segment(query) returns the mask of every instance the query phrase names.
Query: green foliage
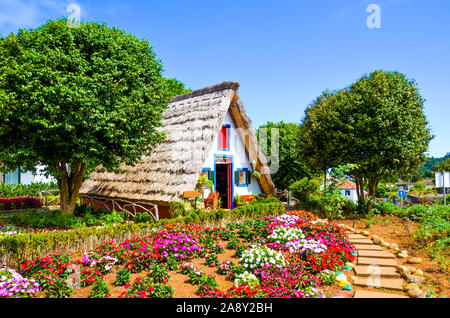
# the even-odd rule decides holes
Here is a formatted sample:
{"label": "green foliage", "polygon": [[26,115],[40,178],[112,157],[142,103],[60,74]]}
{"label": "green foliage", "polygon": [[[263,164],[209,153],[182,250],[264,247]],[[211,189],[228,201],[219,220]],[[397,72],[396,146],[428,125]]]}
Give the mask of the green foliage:
{"label": "green foliage", "polygon": [[50,298],[69,298],[73,293],[73,289],[68,286],[66,280],[63,278],[55,278],[54,280],[54,284],[50,285],[48,285],[48,287],[46,291],[46,295]]}
{"label": "green foliage", "polygon": [[170,216],[171,218],[175,218],[179,217],[184,216],[185,212],[185,205],[183,201],[182,201],[175,200],[171,202],[169,208]]}
{"label": "green foliage", "polygon": [[235,195],[234,200],[236,206],[240,206],[246,204],[246,203],[242,197],[238,195]]}
{"label": "green foliage", "polygon": [[46,249],[50,251],[63,249],[82,240],[87,239],[92,236],[101,237],[110,237],[127,233],[136,234],[149,232],[155,228],[162,227],[175,222],[190,223],[198,223],[219,222],[225,219],[230,220],[238,220],[252,218],[260,218],[266,216],[274,216],[281,215],[285,210],[284,205],[273,198],[264,199],[262,198],[257,202],[252,202],[242,207],[231,210],[219,210],[208,213],[190,213],[183,217],[172,219],[162,219],[154,222],[115,224],[108,225],[101,227],[86,227],[74,229],[70,231],[63,231],[51,233],[32,233],[17,235],[7,236],[0,238],[0,256],[4,255],[9,252],[15,255],[29,258],[39,256],[42,249]]}
{"label": "green foliage", "polygon": [[394,184],[390,183],[379,182],[375,193],[375,197],[378,198],[384,198],[387,196],[389,196],[389,193],[398,193],[398,186]]}
{"label": "green foliage", "polygon": [[[369,198],[373,198],[380,179],[387,178],[394,176],[403,177],[415,172],[425,158],[424,154],[432,138],[426,117],[423,112],[423,100],[414,81],[407,79],[405,75],[397,72],[385,72],[379,70],[363,77],[349,87],[337,92],[326,92],[308,107],[300,128],[299,146],[301,158],[311,169],[315,169],[324,173],[327,169],[346,164],[356,164],[356,168],[351,172],[357,184],[367,184]],[[366,201],[361,193],[359,198],[362,202]],[[368,209],[370,210],[371,204],[369,200]]]}
{"label": "green foliage", "polygon": [[134,221],[137,223],[150,223],[154,222],[154,217],[148,213],[146,212],[138,212],[140,213],[136,213],[136,214],[134,217]]}
{"label": "green foliage", "polygon": [[402,209],[396,205],[392,203],[383,201],[378,203],[374,206],[374,208],[373,212],[376,214],[383,215],[395,215],[395,216],[399,215],[400,212],[401,214]]}
{"label": "green foliage", "polygon": [[413,235],[416,244],[420,247],[425,247],[428,251],[430,258],[435,259],[443,272],[448,273],[450,268],[450,210],[450,206],[437,205],[430,208],[420,219],[421,226],[416,231]]}
{"label": "green foliage", "polygon": [[347,199],[342,194],[340,190],[334,187],[334,183],[325,188],[320,190],[320,184],[317,180],[305,178],[299,181],[298,181],[291,186],[292,196],[298,200],[295,207],[297,209],[313,211],[319,215],[329,219],[333,219],[337,217],[341,217],[347,204]]}
{"label": "green foliage", "polygon": [[100,278],[97,278],[91,289],[90,298],[108,298],[110,295],[110,289],[107,283],[102,280],[104,279]]}
{"label": "green foliage", "polygon": [[336,273],[330,270],[325,270],[318,273],[318,278],[324,286],[329,285],[331,285],[336,282]]}
{"label": "green foliage", "polygon": [[418,182],[416,182],[409,192],[408,195],[413,195],[419,197],[420,199],[424,199],[427,195],[436,195],[437,193],[437,191],[432,188],[434,187],[425,187],[422,183]]}
{"label": "green foliage", "polygon": [[431,206],[421,205],[414,205],[407,208],[401,208],[391,203],[385,202],[380,202],[374,206],[373,212],[382,215],[391,215],[413,221],[419,222],[419,228],[413,234],[413,239],[414,243],[417,248],[424,248],[428,251],[430,258],[436,260],[442,271],[448,272],[450,264],[449,262],[450,232],[450,206],[438,205]]}
{"label": "green foliage", "polygon": [[157,285],[153,285],[153,290],[152,297],[155,298],[173,298],[173,295],[174,291],[172,287],[165,285],[155,284]]}
{"label": "green foliage", "polygon": [[316,201],[318,205],[314,211],[320,216],[332,220],[339,217],[343,217],[343,207],[346,205],[347,199],[344,197],[339,189],[328,190],[322,191],[321,195],[318,196]]}
{"label": "green foliage", "polygon": [[435,168],[439,168],[439,164],[443,161],[449,158],[450,158],[450,152],[443,157],[439,158],[432,157],[428,158],[427,158],[426,162],[423,165],[423,166],[418,169],[418,171],[421,175],[425,177],[432,178],[434,177],[432,171],[440,171]]}
{"label": "green foliage", "polygon": [[170,78],[165,81],[168,88],[169,94],[170,92],[170,97],[174,97],[180,95],[190,92],[191,92],[191,89],[187,89],[183,83],[174,78]]}
{"label": "green foliage", "polygon": [[444,171],[450,172],[450,156],[445,159],[434,165],[434,170],[439,172]]}
{"label": "green foliage", "polygon": [[173,271],[177,270],[179,266],[178,265],[177,259],[173,257],[169,256],[167,259],[166,264],[167,269],[171,271]]}
{"label": "green foliage", "polygon": [[41,191],[48,190],[53,190],[58,189],[57,184],[53,182],[47,183],[39,182],[35,182],[29,185],[17,184],[10,184],[0,183],[0,197],[6,198],[13,197],[26,196],[39,197]]}
{"label": "green foliage", "polygon": [[[274,130],[278,129],[279,146],[278,151],[279,158],[278,165],[278,169],[271,177],[277,189],[282,190],[288,189],[292,183],[305,177],[310,177],[310,171],[305,166],[299,158],[298,153],[298,148],[297,143],[299,131],[299,126],[294,123],[284,123],[283,121],[279,123],[274,123],[270,122],[258,128],[258,137],[260,141],[267,145],[267,156],[277,155],[271,153],[272,135]],[[267,134],[267,139],[265,140],[263,132],[265,130]]]}
{"label": "green foliage", "polygon": [[162,75],[162,66],[148,42],[116,28],[96,23],[81,23],[80,27],[70,28],[65,19],[50,21],[36,29],[23,29],[0,40],[0,150],[0,157],[5,166],[12,168],[21,166],[31,171],[37,162],[47,167],[47,172],[56,178],[64,198],[60,208],[66,212],[72,212],[84,176],[101,164],[106,170],[116,170],[121,163],[130,164],[138,162],[144,153],[151,151],[163,138],[163,133],[156,130],[171,96],[169,85]]}
{"label": "green foliage", "polygon": [[153,229],[153,225],[146,223],[142,224],[129,223],[125,224],[115,224],[102,227],[85,227],[68,231],[46,232],[22,234],[0,237],[0,257],[10,252],[14,255],[23,259],[30,259],[40,256],[43,250],[53,251],[58,250],[65,250],[67,246],[75,245],[81,240],[85,240],[91,237],[105,238],[117,235],[122,235],[126,233],[136,234],[149,232]]}
{"label": "green foliage", "polygon": [[147,276],[151,278],[154,283],[159,284],[163,284],[167,283],[170,279],[170,277],[165,266],[162,264],[161,264],[156,263],[152,264],[151,269]]}
{"label": "green foliage", "polygon": [[304,210],[314,210],[317,205],[316,198],[320,191],[320,183],[316,180],[306,177],[296,182],[289,187],[292,192],[292,196],[298,200],[298,205],[297,203],[296,208]]}
{"label": "green foliage", "polygon": [[38,210],[32,209],[27,211],[7,214],[5,218],[7,222],[14,225],[35,228],[46,228],[53,227],[66,229],[86,226],[107,225],[116,223],[120,223],[124,221],[124,214],[120,212],[96,209],[89,208],[84,214],[77,214],[81,216],[76,216],[73,214],[66,214],[61,212],[61,210]]}
{"label": "green foliage", "polygon": [[129,269],[127,268],[122,268],[118,270],[116,274],[116,282],[115,284],[119,286],[122,286],[129,283],[130,281],[131,274]]}

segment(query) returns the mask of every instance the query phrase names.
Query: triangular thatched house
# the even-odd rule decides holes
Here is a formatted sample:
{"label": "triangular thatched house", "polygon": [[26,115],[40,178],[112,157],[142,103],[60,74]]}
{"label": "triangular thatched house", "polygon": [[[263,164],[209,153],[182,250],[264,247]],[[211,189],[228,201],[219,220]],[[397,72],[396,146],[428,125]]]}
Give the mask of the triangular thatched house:
{"label": "triangular thatched house", "polygon": [[[205,173],[214,182],[216,191],[220,194],[223,208],[234,208],[234,195],[260,194],[270,196],[275,195],[275,188],[272,182],[266,160],[259,147],[254,130],[237,93],[239,83],[226,82],[195,91],[173,98],[163,116],[161,129],[166,132],[166,140],[157,146],[149,156],[144,156],[138,164],[132,167],[122,166],[123,174],[93,172],[83,185],[80,194],[84,202],[99,207],[119,210],[126,209],[131,212],[149,211],[157,218],[169,217],[168,206],[172,200],[181,199],[186,192],[194,190],[200,175]],[[253,174],[252,171],[258,171],[261,175]]]}

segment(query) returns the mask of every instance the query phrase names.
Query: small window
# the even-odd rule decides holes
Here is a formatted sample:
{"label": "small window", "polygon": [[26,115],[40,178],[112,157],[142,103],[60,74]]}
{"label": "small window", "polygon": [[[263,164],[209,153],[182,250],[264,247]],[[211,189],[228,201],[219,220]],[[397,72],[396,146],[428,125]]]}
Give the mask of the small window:
{"label": "small window", "polygon": [[218,144],[219,150],[230,150],[229,136],[230,130],[230,125],[223,125],[219,133],[219,146]]}
{"label": "small window", "polygon": [[235,171],[235,184],[238,186],[248,186],[251,182],[251,172],[245,169],[237,169],[239,170]]}
{"label": "small window", "polygon": [[345,196],[350,196],[350,190],[345,190]]}
{"label": "small window", "polygon": [[11,171],[4,174],[3,178],[3,182],[6,184],[12,184],[10,185],[20,184],[20,169],[16,169],[15,171]]}
{"label": "small window", "polygon": [[212,171],[208,168],[209,169],[203,169],[201,175],[205,175],[210,181],[214,182],[214,171]]}

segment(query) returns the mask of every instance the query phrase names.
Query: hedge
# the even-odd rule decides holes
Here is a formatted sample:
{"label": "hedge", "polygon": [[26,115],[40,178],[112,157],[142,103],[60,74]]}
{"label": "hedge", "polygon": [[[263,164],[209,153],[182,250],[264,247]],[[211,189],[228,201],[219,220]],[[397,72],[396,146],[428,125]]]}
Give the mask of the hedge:
{"label": "hedge", "polygon": [[0,258],[2,258],[2,264],[10,263],[27,260],[51,253],[57,250],[63,250],[73,253],[81,253],[93,249],[97,245],[106,240],[112,240],[118,243],[134,235],[144,235],[154,232],[168,224],[178,222],[182,223],[211,224],[218,224],[221,222],[228,222],[241,219],[254,218],[259,218],[265,216],[274,216],[282,214],[285,210],[284,205],[278,201],[268,200],[265,202],[256,202],[245,205],[232,210],[226,210],[220,209],[214,212],[202,213],[190,213],[185,216],[172,219],[163,219],[146,223],[135,223],[117,224],[101,227],[87,227],[55,232],[44,232],[12,235],[0,238]]}
{"label": "hedge", "polygon": [[41,206],[41,202],[40,198],[26,196],[24,197],[23,197],[0,198],[0,210],[8,210],[23,209],[38,208]]}

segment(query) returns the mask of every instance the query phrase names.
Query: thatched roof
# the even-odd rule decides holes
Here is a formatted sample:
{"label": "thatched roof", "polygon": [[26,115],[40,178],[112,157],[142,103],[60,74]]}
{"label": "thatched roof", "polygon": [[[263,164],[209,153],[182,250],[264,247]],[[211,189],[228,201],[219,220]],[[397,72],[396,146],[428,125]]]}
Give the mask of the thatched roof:
{"label": "thatched roof", "polygon": [[193,190],[198,180],[205,160],[213,146],[213,142],[229,110],[237,127],[247,130],[249,142],[244,142],[253,167],[262,174],[259,182],[264,193],[268,195],[275,195],[275,188],[271,180],[264,156],[260,150],[255,134],[250,121],[237,94],[238,83],[230,82],[226,82],[191,92],[186,94],[174,97],[164,113],[161,130],[167,133],[165,141],[157,146],[149,156],[144,156],[140,162],[134,166],[127,166],[123,165],[119,168],[125,172],[120,174],[94,171],[84,183],[80,191],[81,196],[101,197],[119,200],[146,202],[167,206],[170,201],[182,198],[184,191]]}

